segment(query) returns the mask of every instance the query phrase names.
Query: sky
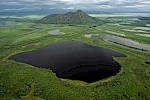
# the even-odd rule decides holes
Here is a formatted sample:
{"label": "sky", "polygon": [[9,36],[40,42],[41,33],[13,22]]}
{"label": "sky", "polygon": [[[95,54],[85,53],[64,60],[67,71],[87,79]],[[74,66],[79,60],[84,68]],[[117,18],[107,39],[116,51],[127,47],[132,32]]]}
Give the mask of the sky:
{"label": "sky", "polygon": [[59,10],[70,11],[77,10],[90,11],[107,12],[150,12],[150,0],[0,0],[0,12],[17,12],[28,11],[32,12],[45,11],[52,11],[54,12]]}

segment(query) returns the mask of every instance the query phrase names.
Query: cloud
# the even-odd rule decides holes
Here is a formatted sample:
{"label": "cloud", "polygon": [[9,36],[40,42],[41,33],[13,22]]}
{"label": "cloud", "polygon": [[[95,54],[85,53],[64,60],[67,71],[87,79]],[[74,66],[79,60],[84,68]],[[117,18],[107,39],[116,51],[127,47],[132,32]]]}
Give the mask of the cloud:
{"label": "cloud", "polygon": [[18,2],[9,2],[3,1],[5,2],[0,2],[0,5],[18,5]]}
{"label": "cloud", "polygon": [[[104,10],[113,11],[127,11],[127,10],[131,11],[135,10],[134,11],[140,10],[141,11],[149,11],[150,5],[150,1],[148,0],[1,0],[0,3],[0,9],[1,11],[20,10],[18,9],[23,10],[35,9],[36,7],[37,11],[39,9],[54,9],[71,10],[75,10],[79,9],[83,10],[100,11]],[[22,9],[24,8],[30,8],[28,9]]]}
{"label": "cloud", "polygon": [[99,8],[104,9],[111,9],[115,7],[108,5],[102,5],[100,6],[99,7]]}
{"label": "cloud", "polygon": [[64,9],[76,9],[73,7],[69,7],[67,8],[61,8]]}
{"label": "cloud", "polygon": [[36,7],[36,8],[31,7],[33,8],[22,7],[24,8],[18,8],[6,9],[2,9],[5,11],[20,11],[27,10],[31,11],[39,9],[39,8]]}

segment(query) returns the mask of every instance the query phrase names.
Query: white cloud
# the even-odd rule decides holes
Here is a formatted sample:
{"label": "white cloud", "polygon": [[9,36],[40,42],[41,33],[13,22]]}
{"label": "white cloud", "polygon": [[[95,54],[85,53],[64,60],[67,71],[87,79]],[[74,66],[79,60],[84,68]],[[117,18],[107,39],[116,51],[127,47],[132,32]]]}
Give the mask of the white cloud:
{"label": "white cloud", "polygon": [[52,0],[55,1],[59,1],[64,2],[70,4],[90,4],[102,2],[112,1],[110,0]]}
{"label": "white cloud", "polygon": [[99,8],[108,9],[115,8],[113,6],[107,5],[102,5],[100,6],[99,7]]}
{"label": "white cloud", "polygon": [[0,2],[0,5],[18,5],[20,3],[16,2],[9,2],[3,1],[5,2]]}
{"label": "white cloud", "polygon": [[69,7],[67,8],[62,8],[64,9],[71,10],[72,9],[76,9],[73,7]]}
{"label": "white cloud", "polygon": [[24,8],[26,7],[17,9],[16,8],[12,9],[2,9],[6,11],[11,11],[16,10],[14,11],[19,10],[23,10],[32,9],[34,8]]}
{"label": "white cloud", "polygon": [[129,8],[142,8],[146,6],[144,5],[135,5],[133,6],[124,6],[122,7]]}

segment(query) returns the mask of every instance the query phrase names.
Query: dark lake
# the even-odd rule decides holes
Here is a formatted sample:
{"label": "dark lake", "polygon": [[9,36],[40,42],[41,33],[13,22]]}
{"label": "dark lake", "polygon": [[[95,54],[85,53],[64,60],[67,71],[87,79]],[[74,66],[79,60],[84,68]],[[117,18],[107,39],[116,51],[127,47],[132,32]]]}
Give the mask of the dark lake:
{"label": "dark lake", "polygon": [[108,49],[100,47],[90,45],[80,41],[61,41],[63,42],[58,42],[49,44],[46,46],[40,49],[28,52],[20,53],[10,57],[9,59],[14,60],[18,62],[21,62],[29,64],[34,66],[39,67],[50,69],[55,73],[56,73],[57,77],[67,79],[75,80],[79,80],[84,81],[89,83],[97,81],[111,76],[115,75],[120,71],[121,65],[117,62],[113,60],[113,57],[125,57],[125,55]]}

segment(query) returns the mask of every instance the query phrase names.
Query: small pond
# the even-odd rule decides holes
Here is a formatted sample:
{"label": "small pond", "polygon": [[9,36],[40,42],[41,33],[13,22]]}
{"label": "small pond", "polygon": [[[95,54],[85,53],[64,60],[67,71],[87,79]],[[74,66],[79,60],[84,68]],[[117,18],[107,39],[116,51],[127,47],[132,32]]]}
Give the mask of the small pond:
{"label": "small pond", "polygon": [[145,63],[150,65],[150,61],[145,61]]}
{"label": "small pond", "polygon": [[99,34],[85,34],[84,37],[89,38],[95,38],[99,37]]}
{"label": "small pond", "polygon": [[61,30],[50,30],[49,29],[48,34],[54,35],[58,35],[65,34],[65,33],[59,31]]}
{"label": "small pond", "polygon": [[75,80],[79,80],[84,81],[89,83],[97,81],[111,76],[115,75],[120,71],[121,65],[112,58],[115,57],[125,57],[125,55],[111,50],[109,49],[104,48],[90,45],[80,41],[60,41],[62,42],[51,43],[44,47],[40,49],[32,51],[21,53],[12,56],[8,59],[14,60],[18,62],[22,62],[25,63],[38,67],[47,68],[45,69],[50,69],[60,78]]}

